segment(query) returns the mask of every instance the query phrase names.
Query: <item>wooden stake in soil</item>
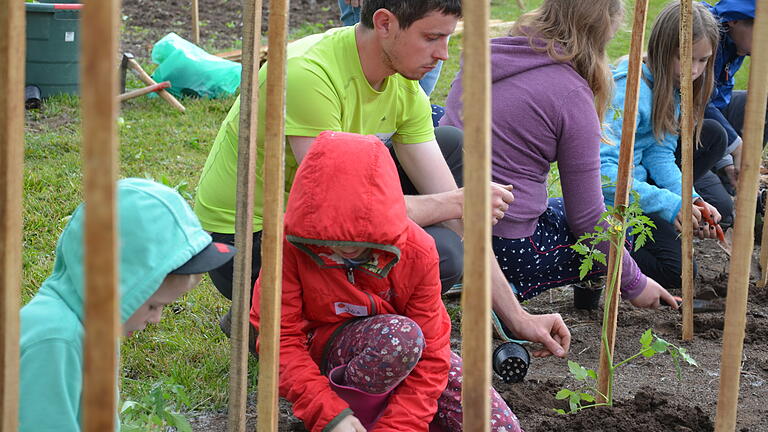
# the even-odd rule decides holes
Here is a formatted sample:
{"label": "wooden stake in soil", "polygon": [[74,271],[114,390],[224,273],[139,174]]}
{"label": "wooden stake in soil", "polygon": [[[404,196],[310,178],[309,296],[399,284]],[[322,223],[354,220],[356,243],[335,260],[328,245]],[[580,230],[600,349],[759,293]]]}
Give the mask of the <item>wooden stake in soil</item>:
{"label": "wooden stake in soil", "polygon": [[85,315],[83,405],[83,431],[88,432],[99,432],[115,430],[116,395],[117,347],[120,324],[119,307],[116,208],[117,153],[118,143],[117,128],[119,80],[117,59],[120,0],[87,0],[83,9],[81,25],[82,33],[81,81],[89,85],[81,85],[82,121],[84,159],[85,231],[84,235],[85,261]]}
{"label": "wooden stake in soil", "polygon": [[693,118],[692,114],[693,104],[692,63],[692,0],[681,0],[680,19],[681,97],[681,159],[682,179],[681,202],[682,226],[682,296],[683,300],[682,327],[682,339],[688,341],[693,339],[693,302],[694,298],[693,275],[693,234],[692,211],[693,171]]}
{"label": "wooden stake in soil", "polygon": [[465,141],[474,144],[465,148],[465,162],[464,225],[465,229],[464,256],[464,288],[462,296],[463,317],[462,321],[464,373],[462,396],[464,414],[463,419],[463,429],[469,431],[489,431],[490,405],[489,392],[491,373],[490,348],[491,344],[490,311],[491,305],[489,256],[492,256],[490,247],[491,229],[489,181],[491,177],[490,166],[490,97],[489,8],[488,2],[472,2],[464,0],[463,7],[465,24],[464,47],[464,127]]}
{"label": "wooden stake in soil", "polygon": [[18,431],[19,394],[19,307],[21,276],[23,162],[24,142],[24,104],[25,8],[22,2],[9,1],[0,8],[0,92],[3,96],[0,100],[0,270],[0,356],[0,431]]}
{"label": "wooden stake in soil", "polygon": [[243,5],[244,26],[243,31],[243,66],[241,78],[240,121],[239,125],[238,152],[235,245],[238,251],[234,260],[234,269],[231,314],[231,360],[229,376],[228,432],[244,432],[246,427],[248,359],[249,315],[251,300],[251,294],[253,231],[253,200],[255,184],[256,148],[258,104],[258,75],[259,61],[256,55],[260,50],[260,34],[262,15],[262,0],[246,0]]}
{"label": "wooden stake in soil", "polygon": [[289,0],[271,0],[269,14],[269,38],[266,91],[267,100],[266,121],[265,127],[264,218],[262,266],[262,281],[260,317],[260,360],[258,392],[258,431],[276,431],[278,423],[279,342],[281,314],[283,218],[284,200],[284,165],[285,141],[284,124],[285,102],[286,50]]}
{"label": "wooden stake in soil", "polygon": [[[620,155],[614,204],[616,208],[626,206],[628,202],[628,191],[632,182],[633,170],[633,159],[639,89],[641,76],[643,41],[644,37],[648,0],[637,0],[634,12],[634,18],[630,51],[623,121],[620,148]],[[607,283],[615,286],[611,297],[605,299],[604,304],[609,317],[606,326],[608,345],[601,343],[601,347],[598,374],[598,390],[604,395],[608,395],[611,390],[610,373],[614,351],[619,295],[619,289],[622,260],[624,251],[623,247],[618,249],[612,246],[609,251]],[[618,259],[618,265],[617,280],[612,280],[611,271]],[[606,402],[603,397],[599,397],[599,402]]]}
{"label": "wooden stake in soil", "polygon": [[750,70],[749,89],[744,126],[743,143],[743,154],[738,186],[740,199],[736,200],[736,215],[734,239],[730,264],[723,339],[719,394],[715,428],[717,432],[734,431],[736,426],[736,417],[739,392],[739,385],[745,329],[751,254],[753,249],[754,223],[756,201],[748,198],[757,196],[764,129],[764,123],[768,93],[768,83],[765,79],[768,74],[768,1],[758,1],[753,30],[753,46]]}
{"label": "wooden stake in soil", "polygon": [[199,46],[200,42],[199,17],[199,0],[192,0],[192,12],[191,10],[192,15],[191,19],[192,23],[192,34],[194,43]]}

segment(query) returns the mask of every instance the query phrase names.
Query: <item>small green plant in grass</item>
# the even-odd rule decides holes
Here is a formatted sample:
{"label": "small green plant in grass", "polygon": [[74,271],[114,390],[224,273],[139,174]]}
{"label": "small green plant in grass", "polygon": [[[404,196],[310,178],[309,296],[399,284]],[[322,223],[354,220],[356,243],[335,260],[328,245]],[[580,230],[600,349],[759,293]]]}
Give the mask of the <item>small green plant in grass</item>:
{"label": "small green plant in grass", "polygon": [[169,427],[174,427],[177,432],[192,432],[191,426],[184,416],[176,412],[177,405],[182,404],[187,407],[191,405],[190,401],[185,392],[183,386],[175,384],[155,383],[150,392],[137,401],[125,401],[120,409],[121,427],[122,432],[144,432],[165,431]]}
{"label": "small green plant in grass", "polygon": [[[642,211],[639,205],[639,194],[635,191],[631,191],[631,200],[627,206],[608,206],[606,211],[601,215],[600,222],[592,232],[583,234],[572,248],[583,256],[579,270],[581,280],[592,270],[595,261],[607,266],[606,254],[598,249],[598,245],[608,242],[618,251],[622,251],[628,233],[635,237],[634,246],[635,250],[643,246],[648,239],[653,240],[652,230],[656,226]],[[615,364],[610,350],[605,349],[608,353],[608,384],[607,395],[597,389],[597,375],[594,370],[588,369],[573,361],[569,361],[569,369],[574,378],[584,383],[578,390],[562,389],[555,395],[558,400],[569,400],[569,413],[574,413],[589,407],[613,405],[613,387],[616,369],[621,366],[639,357],[648,358],[661,353],[669,353],[675,366],[679,380],[681,376],[681,359],[690,365],[696,365],[695,360],[688,355],[685,349],[676,346],[656,336],[649,328],[640,338],[641,348],[639,352]],[[611,299],[621,280],[619,261],[615,260],[612,267],[608,269],[605,299]],[[603,316],[601,342],[606,349],[609,345],[607,331],[609,316],[609,308],[605,306]],[[604,187],[615,186],[604,181]],[[558,413],[566,414],[566,410],[558,409]],[[598,396],[606,402],[597,402]]]}
{"label": "small green plant in grass", "polygon": [[[575,413],[583,409],[601,406],[612,406],[612,396],[602,394],[597,387],[597,375],[594,370],[585,368],[576,362],[568,360],[570,374],[578,381],[582,383],[576,391],[566,388],[560,390],[555,396],[557,400],[568,400],[569,406],[569,412],[562,409],[554,409],[559,414]],[[697,366],[696,361],[689,355],[685,349],[677,346],[653,334],[652,329],[647,329],[640,338],[641,348],[637,353],[611,366],[610,370],[612,378],[616,369],[640,357],[649,358],[659,354],[669,354],[673,362],[678,380],[682,379],[681,360],[693,366]],[[607,402],[603,403],[596,402],[598,394]]]}

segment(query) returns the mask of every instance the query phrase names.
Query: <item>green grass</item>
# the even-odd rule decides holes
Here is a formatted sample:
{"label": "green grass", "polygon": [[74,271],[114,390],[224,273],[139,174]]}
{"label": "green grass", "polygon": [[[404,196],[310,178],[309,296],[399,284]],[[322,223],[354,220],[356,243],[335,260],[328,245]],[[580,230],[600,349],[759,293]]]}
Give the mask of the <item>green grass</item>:
{"label": "green grass", "polygon": [[[218,317],[226,311],[228,305],[206,278],[199,287],[168,308],[161,324],[140,333],[122,343],[123,399],[140,400],[156,382],[182,384],[191,400],[191,410],[220,410],[226,403],[229,345],[218,328]],[[52,270],[55,244],[68,216],[82,199],[82,168],[80,150],[79,99],[67,96],[57,96],[46,101],[42,110],[27,112],[24,187],[23,287],[22,298],[26,304]],[[121,115],[124,121],[120,129],[120,177],[135,176],[163,179],[170,185],[187,185],[182,188],[193,193],[207,153],[233,98],[214,100],[183,100],[188,112],[178,113],[162,100],[144,97],[123,103]],[[450,55],[433,96],[433,103],[443,104],[458,67],[462,35],[451,38]],[[514,0],[493,0],[491,17],[507,21],[515,20],[521,14]],[[610,47],[610,57],[614,59],[628,52],[629,28],[627,24]],[[648,26],[661,8],[664,2],[655,0],[651,4]],[[315,31],[318,27],[309,23],[293,33],[294,38]],[[254,390],[256,363],[251,362],[251,390]],[[739,72],[739,85],[743,87],[747,73]],[[542,1],[525,0],[530,9]],[[492,34],[497,37],[505,32],[497,28]],[[138,81],[130,80],[129,87],[139,87]],[[553,182],[553,193],[557,194],[557,185]]]}

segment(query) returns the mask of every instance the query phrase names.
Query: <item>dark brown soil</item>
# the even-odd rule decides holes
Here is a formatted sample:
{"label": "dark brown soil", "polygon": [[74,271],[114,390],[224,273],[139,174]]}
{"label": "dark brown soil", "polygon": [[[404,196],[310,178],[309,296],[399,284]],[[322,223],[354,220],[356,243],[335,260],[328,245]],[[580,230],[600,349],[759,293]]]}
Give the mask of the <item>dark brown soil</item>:
{"label": "dark brown soil", "polygon": [[[187,39],[192,41],[191,10],[191,0],[124,0],[122,8],[122,50],[128,51],[141,58],[149,58],[153,44],[170,32],[174,32]],[[232,49],[240,46],[242,34],[242,2],[238,0],[199,0],[199,13],[201,46],[211,51]],[[307,23],[313,23],[318,32],[338,24],[338,8],[336,0],[292,0],[290,4],[289,19],[291,29],[296,29]],[[269,12],[269,0],[263,0],[262,32],[266,34]]]}

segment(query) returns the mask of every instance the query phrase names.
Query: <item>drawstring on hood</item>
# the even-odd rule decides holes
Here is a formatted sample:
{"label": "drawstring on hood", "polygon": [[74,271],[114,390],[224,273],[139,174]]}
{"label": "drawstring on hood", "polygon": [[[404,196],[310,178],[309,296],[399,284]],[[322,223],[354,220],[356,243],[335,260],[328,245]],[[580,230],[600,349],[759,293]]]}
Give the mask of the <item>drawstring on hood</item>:
{"label": "drawstring on hood", "polygon": [[[361,270],[383,279],[399,260],[401,246],[408,223],[404,200],[394,163],[383,143],[377,137],[327,131],[320,134],[312,145],[312,150],[301,163],[289,197],[285,218],[285,230],[287,241],[309,255],[320,267],[346,269],[348,281],[354,284],[354,270]],[[333,252],[330,248],[346,246],[371,248],[370,258],[360,261],[346,259]],[[331,189],[322,185],[334,185]]]}

